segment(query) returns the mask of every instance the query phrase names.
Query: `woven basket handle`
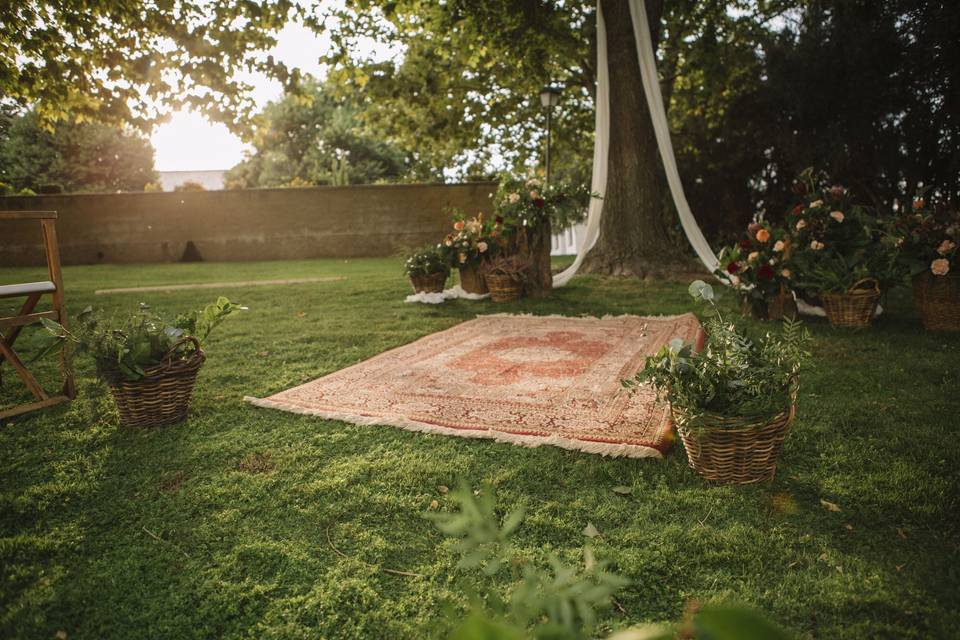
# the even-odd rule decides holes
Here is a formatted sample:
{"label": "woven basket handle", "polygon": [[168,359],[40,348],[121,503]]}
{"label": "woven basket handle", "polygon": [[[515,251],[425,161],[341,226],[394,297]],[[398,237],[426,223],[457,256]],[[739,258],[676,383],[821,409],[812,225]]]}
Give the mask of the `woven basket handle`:
{"label": "woven basket handle", "polygon": [[[870,277],[865,277],[854,283],[848,290],[848,293],[858,289],[868,290],[871,289],[877,293],[880,292],[879,282],[876,278]],[[860,285],[872,285],[870,286],[863,287]]]}
{"label": "woven basket handle", "polygon": [[160,361],[169,363],[173,361],[175,355],[179,348],[185,344],[192,343],[193,346],[196,352],[201,352],[201,347],[199,341],[193,336],[185,336],[174,343]]}

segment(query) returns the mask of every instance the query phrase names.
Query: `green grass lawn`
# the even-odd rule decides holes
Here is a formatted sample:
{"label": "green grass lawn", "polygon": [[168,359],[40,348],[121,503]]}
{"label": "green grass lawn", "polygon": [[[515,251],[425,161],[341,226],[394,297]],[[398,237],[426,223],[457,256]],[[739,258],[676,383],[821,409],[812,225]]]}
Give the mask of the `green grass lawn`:
{"label": "green grass lawn", "polygon": [[[0,637],[7,638],[130,638],[412,638],[441,636],[453,623],[445,610],[466,607],[468,590],[483,579],[455,567],[457,552],[423,515],[435,499],[446,510],[451,503],[438,487],[492,482],[505,509],[523,502],[529,513],[515,540],[529,562],[542,562],[551,552],[572,563],[580,562],[588,521],[603,533],[590,544],[632,583],[616,597],[623,608],[604,612],[600,633],[643,622],[678,619],[688,599],[748,603],[806,638],[959,638],[960,534],[958,499],[960,484],[960,337],[922,332],[906,291],[895,292],[874,328],[858,333],[831,329],[822,319],[810,320],[815,360],[803,378],[799,416],[785,446],[777,478],[769,487],[710,488],[687,467],[682,447],[676,445],[664,460],[613,459],[547,447],[537,449],[337,422],[252,407],[242,401],[243,395],[263,396],[323,375],[480,314],[505,311],[541,314],[672,314],[692,310],[685,284],[580,277],[548,299],[505,304],[457,302],[436,306],[403,304],[408,289],[397,260],[317,261],[262,263],[72,267],[64,270],[70,308],[130,309],[142,299],[169,313],[202,305],[221,293],[251,308],[213,334],[187,423],[153,430],[121,429],[111,401],[87,362],[79,362],[79,397],[74,403],[0,424]],[[346,276],[342,281],[288,286],[95,296],[94,289],[180,283],[330,276]],[[36,278],[38,270],[4,269],[0,284]],[[0,403],[16,398],[18,382],[6,366]],[[412,578],[383,572],[382,567],[423,574]],[[507,589],[509,579],[487,580],[494,588]],[[611,491],[620,484],[633,487],[630,496]],[[825,509],[821,499],[840,505],[839,513]]]}

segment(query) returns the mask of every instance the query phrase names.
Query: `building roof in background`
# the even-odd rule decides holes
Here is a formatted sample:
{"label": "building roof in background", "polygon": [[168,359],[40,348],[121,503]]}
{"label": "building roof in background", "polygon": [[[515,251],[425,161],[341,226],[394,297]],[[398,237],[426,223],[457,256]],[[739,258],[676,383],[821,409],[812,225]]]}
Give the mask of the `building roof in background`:
{"label": "building roof in background", "polygon": [[158,171],[159,179],[164,191],[173,191],[174,188],[186,182],[195,182],[201,184],[207,190],[223,190],[225,170],[200,170],[198,171]]}

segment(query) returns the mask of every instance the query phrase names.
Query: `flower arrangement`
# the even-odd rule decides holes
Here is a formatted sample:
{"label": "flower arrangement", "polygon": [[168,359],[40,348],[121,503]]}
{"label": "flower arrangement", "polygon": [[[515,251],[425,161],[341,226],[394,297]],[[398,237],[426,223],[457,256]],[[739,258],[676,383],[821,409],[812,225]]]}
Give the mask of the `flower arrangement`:
{"label": "flower arrangement", "polygon": [[451,252],[453,265],[458,267],[469,266],[477,266],[492,257],[499,249],[505,233],[503,217],[497,216],[491,219],[485,219],[483,213],[479,213],[474,217],[467,220],[461,212],[454,210],[453,215],[453,231],[446,236],[441,245]]}
{"label": "flower arrangement", "polygon": [[794,192],[803,200],[788,213],[787,220],[793,240],[793,258],[797,274],[796,283],[798,287],[813,293],[846,293],[865,279],[875,280],[884,289],[895,281],[894,254],[881,240],[883,235],[879,221],[866,207],[855,204],[849,191],[843,186],[829,184],[824,176],[815,174],[811,168],[802,173],[794,185]]}
{"label": "flower arrangement", "polygon": [[422,248],[409,254],[404,263],[404,272],[408,277],[427,276],[441,273],[445,274],[449,273],[451,264],[451,251],[443,243],[435,246]]}
{"label": "flower arrangement", "polygon": [[[784,228],[776,227],[761,219],[755,219],[747,228],[742,238],[735,244],[723,248],[719,254],[720,266],[715,275],[738,291],[743,299],[754,309],[762,308],[762,313],[754,313],[762,317],[772,316],[776,318],[783,317],[782,305],[791,288],[790,282],[793,275],[790,263],[792,248],[791,238]],[[781,305],[780,313],[768,313],[769,306],[776,301]]]}
{"label": "flower arrangement", "polygon": [[960,250],[960,210],[941,205],[932,207],[921,195],[913,200],[912,205],[893,220],[890,232],[895,245],[900,251],[899,256],[912,275],[928,272],[937,277],[946,276],[950,273],[960,271]]}
{"label": "flower arrangement", "polygon": [[690,416],[715,415],[730,417],[770,416],[784,410],[791,402],[791,395],[801,366],[808,356],[806,348],[810,336],[798,320],[785,319],[782,332],[778,336],[767,332],[758,342],[752,339],[733,324],[724,320],[715,302],[712,286],[698,280],[689,285],[689,293],[695,299],[708,304],[708,318],[705,322],[706,342],[702,350],[694,352],[692,346],[676,339],[652,356],[647,356],[644,367],[633,380],[623,381],[628,388],[645,383],[651,384],[660,398]]}
{"label": "flower arrangement", "polygon": [[547,185],[541,178],[535,176],[527,179],[505,176],[501,180],[494,198],[494,207],[509,231],[518,228],[533,228],[548,220],[554,229],[565,229],[583,220],[591,194],[589,190],[583,186],[559,182]]}

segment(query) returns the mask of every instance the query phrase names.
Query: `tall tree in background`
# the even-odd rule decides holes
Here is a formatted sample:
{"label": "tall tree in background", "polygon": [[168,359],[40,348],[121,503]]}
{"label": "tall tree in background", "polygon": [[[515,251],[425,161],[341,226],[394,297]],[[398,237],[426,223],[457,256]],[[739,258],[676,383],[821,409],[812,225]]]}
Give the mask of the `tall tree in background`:
{"label": "tall tree in background", "polygon": [[264,187],[289,185],[364,184],[386,181],[398,181],[407,177],[413,172],[410,158],[378,137],[365,132],[357,116],[357,109],[350,99],[335,96],[320,83],[308,78],[300,94],[284,96],[281,100],[269,104],[258,116],[258,126],[253,138],[254,152],[226,174],[226,183],[232,187]]}
{"label": "tall tree in background", "polygon": [[275,34],[302,9],[291,0],[226,1],[182,0],[145,3],[137,0],[17,0],[0,2],[0,92],[24,108],[34,108],[43,124],[65,119],[93,120],[115,124],[130,124],[145,130],[153,125],[157,117],[183,106],[193,107],[239,131],[245,131],[255,107],[248,84],[237,78],[240,71],[259,71],[295,87],[299,76],[263,52],[276,44]]}
{"label": "tall tree in background", "polygon": [[104,124],[59,122],[52,132],[41,126],[35,113],[29,112],[12,119],[0,139],[0,181],[17,191],[27,189],[35,192],[122,191],[141,191],[147,183],[156,180],[154,168],[154,151],[148,140],[137,134]]}

